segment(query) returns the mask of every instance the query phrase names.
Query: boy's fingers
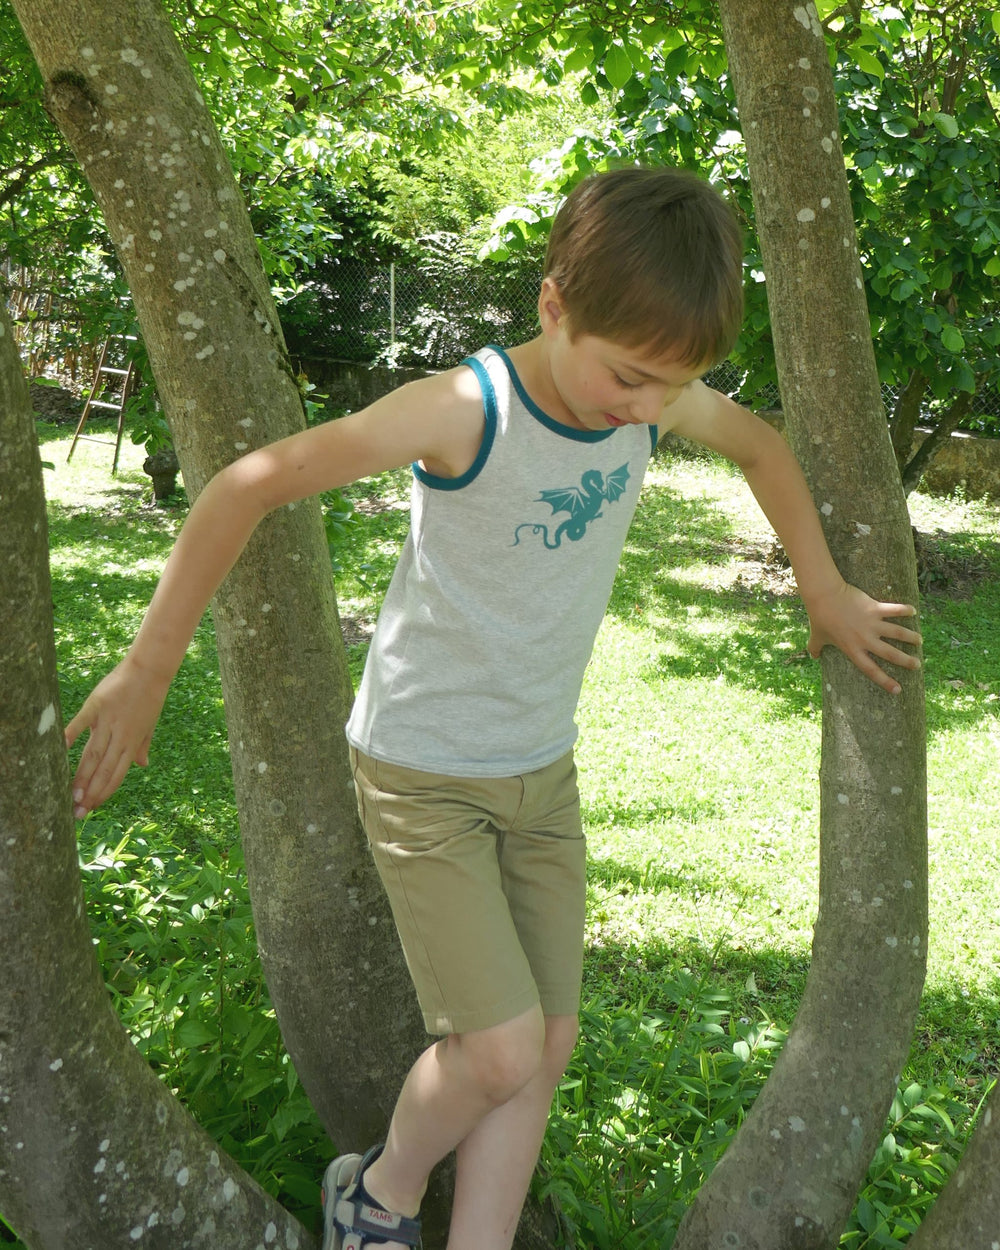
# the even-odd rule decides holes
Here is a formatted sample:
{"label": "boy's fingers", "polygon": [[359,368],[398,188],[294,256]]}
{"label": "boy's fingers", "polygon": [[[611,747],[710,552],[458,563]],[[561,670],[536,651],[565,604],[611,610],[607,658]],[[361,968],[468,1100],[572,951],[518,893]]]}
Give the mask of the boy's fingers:
{"label": "boy's fingers", "polygon": [[73,789],[74,811],[78,818],[99,806],[114,792],[121,783],[132,761],[127,753],[115,752],[105,756],[89,778],[85,781],[78,778]]}
{"label": "boy's fingers", "polygon": [[916,670],[922,667],[919,657],[887,644],[878,653],[891,662],[901,667]]}
{"label": "boy's fingers", "polygon": [[89,722],[89,718],[85,713],[85,705],[77,713],[68,723],[64,729],[64,733],[67,750],[71,747],[84,729],[88,727]]}
{"label": "boy's fingers", "polygon": [[869,655],[864,655],[864,662],[856,662],[858,668],[877,685],[891,694],[900,694],[901,688],[897,680],[884,671]]}

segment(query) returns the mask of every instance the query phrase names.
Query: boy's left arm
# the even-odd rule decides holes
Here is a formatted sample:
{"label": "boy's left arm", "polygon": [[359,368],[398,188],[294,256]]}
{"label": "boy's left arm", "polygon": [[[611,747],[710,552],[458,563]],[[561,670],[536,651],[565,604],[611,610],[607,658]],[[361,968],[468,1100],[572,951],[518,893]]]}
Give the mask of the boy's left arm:
{"label": "boy's left arm", "polygon": [[908,669],[920,668],[920,659],[892,644],[900,642],[919,647],[921,635],[889,618],[916,616],[913,605],[877,602],[842,578],[830,554],[815,506],[800,466],[783,437],[768,424],[701,382],[692,384],[679,399],[665,409],[661,426],[719,452],[737,464],[787,553],[810,622],[809,653],[817,658],[825,645],[835,645],[871,680],[894,695],[901,689],[897,681],[878,664],[878,659]]}

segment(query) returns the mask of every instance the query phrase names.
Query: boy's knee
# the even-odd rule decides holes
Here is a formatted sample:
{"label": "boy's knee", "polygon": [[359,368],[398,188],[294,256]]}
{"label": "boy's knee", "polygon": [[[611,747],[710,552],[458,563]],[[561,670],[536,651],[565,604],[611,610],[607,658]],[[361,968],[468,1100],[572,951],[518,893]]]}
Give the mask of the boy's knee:
{"label": "boy's knee", "polygon": [[579,1032],[578,1016],[547,1016],[545,1020],[546,1028],[545,1043],[542,1058],[542,1067],[553,1085],[557,1084],[567,1067],[575,1047]]}
{"label": "boy's knee", "polygon": [[535,1077],[544,1062],[546,1039],[545,1019],[538,1008],[490,1029],[462,1035],[458,1040],[466,1064],[478,1087],[491,1103],[498,1106],[510,1100]]}

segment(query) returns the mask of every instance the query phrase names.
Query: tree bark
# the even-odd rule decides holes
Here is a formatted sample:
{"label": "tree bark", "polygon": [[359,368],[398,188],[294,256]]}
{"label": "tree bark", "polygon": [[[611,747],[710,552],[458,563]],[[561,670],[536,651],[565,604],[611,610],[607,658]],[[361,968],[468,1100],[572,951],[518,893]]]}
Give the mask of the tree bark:
{"label": "tree bark", "polygon": [[306,1250],[315,1240],[214,1144],[152,1072],[131,1043],[111,1007],[97,963],[83,904],[57,689],[44,499],[31,404],[4,304],[0,301],[0,632],[0,911],[3,920],[3,958],[0,962],[0,1208],[31,1250],[115,1250],[140,1244],[172,1250],[244,1250],[253,1245]]}
{"label": "tree bark", "polygon": [[[810,975],[789,1039],[754,1108],[680,1227],[675,1250],[824,1250],[835,1247],[877,1144],[910,1041],[924,975],[927,924],[926,793],[922,683],[919,674],[899,674],[904,693],[895,699],[873,686],[840,655],[829,650],[823,656],[824,707],[821,782],[820,896]],[[814,5],[784,0],[720,0],[724,33],[749,160],[782,396],[791,441],[813,489],[832,552],[846,578],[880,599],[917,602],[916,570],[908,516],[883,412],[864,298],[827,52]]]}
{"label": "tree bark", "polygon": [[903,470],[902,481],[904,492],[907,496],[917,488],[925,470],[933,459],[938,449],[945,444],[971,409],[974,393],[961,392],[953,401],[948,409],[939,419],[936,425],[914,454]]}
{"label": "tree bark", "polygon": [[911,453],[914,433],[919,419],[921,404],[928,385],[928,379],[920,370],[914,369],[898,399],[890,420],[890,431],[895,457],[901,473]]}
{"label": "tree bark", "polygon": [[[264,522],[213,603],[237,800],[259,947],[283,1036],[304,1087],[338,1149],[361,1148],[381,1138],[404,1073],[426,1039],[387,905],[359,828],[342,728],[352,699],[319,507],[312,501],[274,514]],[[237,455],[301,429],[304,413],[244,205],[197,83],[155,0],[15,0],[14,7],[44,77],[48,106],[93,187],[127,278],[188,491],[193,498],[216,471]],[[425,1206],[429,1234],[445,1221],[440,1187]]]}

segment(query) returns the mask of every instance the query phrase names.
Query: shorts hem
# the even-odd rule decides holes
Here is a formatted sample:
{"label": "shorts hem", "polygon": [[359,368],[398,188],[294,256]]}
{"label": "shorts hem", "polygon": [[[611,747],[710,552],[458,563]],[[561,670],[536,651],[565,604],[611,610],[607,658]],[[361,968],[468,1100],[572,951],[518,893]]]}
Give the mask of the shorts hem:
{"label": "shorts hem", "polygon": [[436,1012],[422,1012],[427,1033],[434,1035],[460,1034],[484,1030],[507,1022],[539,1005],[539,997],[536,991],[532,990],[498,1004],[476,1010],[455,1012],[440,1011]]}
{"label": "shorts hem", "polygon": [[549,989],[539,988],[540,1002],[545,1016],[578,1016],[580,1011],[581,997],[581,986],[570,988],[560,986]]}

